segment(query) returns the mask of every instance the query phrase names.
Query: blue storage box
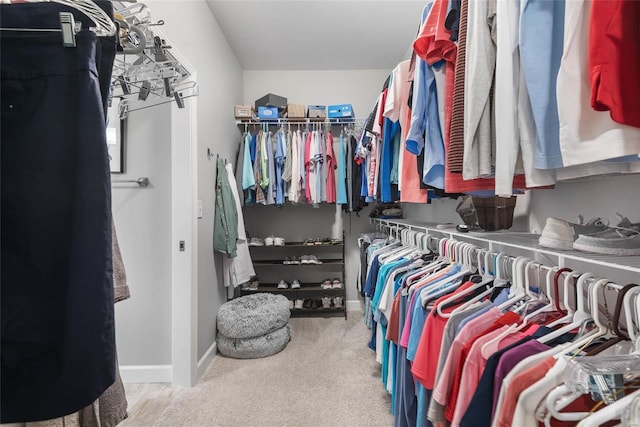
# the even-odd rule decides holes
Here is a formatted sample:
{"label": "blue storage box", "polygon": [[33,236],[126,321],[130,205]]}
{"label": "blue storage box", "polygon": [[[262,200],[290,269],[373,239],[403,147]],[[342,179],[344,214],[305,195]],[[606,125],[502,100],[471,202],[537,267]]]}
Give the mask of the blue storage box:
{"label": "blue storage box", "polygon": [[322,120],[326,119],[326,106],[322,105],[309,105],[307,110],[307,114],[308,118],[318,120]]}
{"label": "blue storage box", "polygon": [[279,118],[278,108],[276,107],[269,107],[259,106],[258,109],[258,118],[262,120],[275,120]]}
{"label": "blue storage box", "polygon": [[333,105],[328,107],[328,118],[332,120],[337,119],[353,119],[354,117],[353,109],[351,104],[341,104],[337,105]]}

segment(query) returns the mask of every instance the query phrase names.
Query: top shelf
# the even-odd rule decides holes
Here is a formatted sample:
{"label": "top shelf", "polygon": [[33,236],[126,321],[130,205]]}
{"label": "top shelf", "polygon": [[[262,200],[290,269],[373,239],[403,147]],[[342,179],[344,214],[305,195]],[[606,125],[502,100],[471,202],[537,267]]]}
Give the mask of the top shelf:
{"label": "top shelf", "polygon": [[325,247],[340,247],[344,245],[344,241],[333,244],[328,243],[326,244],[304,244],[304,242],[289,242],[284,245],[273,245],[265,246],[267,245],[257,246],[253,246],[249,245],[250,248],[267,248],[271,249],[275,248],[292,247],[320,248]]}
{"label": "top shelf", "polygon": [[285,124],[290,125],[306,125],[321,124],[341,126],[344,125],[361,125],[368,119],[366,118],[355,117],[357,118],[333,119],[324,119],[304,118],[296,119],[282,118],[270,120],[248,119],[243,120],[241,119],[236,119],[236,123],[238,126],[249,125],[261,125],[265,124],[272,125],[281,125]]}
{"label": "top shelf", "polygon": [[418,231],[423,231],[429,234],[437,234],[443,237],[456,238],[460,240],[483,242],[492,251],[495,245],[530,251],[570,260],[609,267],[640,274],[640,256],[621,256],[605,255],[574,251],[560,251],[538,246],[539,234],[512,232],[506,230],[489,232],[474,232],[462,233],[450,228],[436,228],[439,224],[401,219],[381,219],[375,218],[373,222],[394,227],[398,226]]}

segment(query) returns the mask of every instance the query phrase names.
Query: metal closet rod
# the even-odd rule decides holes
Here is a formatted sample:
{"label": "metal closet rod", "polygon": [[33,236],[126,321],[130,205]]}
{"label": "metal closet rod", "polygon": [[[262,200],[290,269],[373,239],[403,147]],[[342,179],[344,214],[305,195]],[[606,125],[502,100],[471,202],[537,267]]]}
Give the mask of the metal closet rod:
{"label": "metal closet rod", "polygon": [[135,183],[136,184],[140,187],[148,187],[150,183],[150,181],[148,177],[141,177],[137,179],[125,180],[113,180],[112,183],[113,184]]}

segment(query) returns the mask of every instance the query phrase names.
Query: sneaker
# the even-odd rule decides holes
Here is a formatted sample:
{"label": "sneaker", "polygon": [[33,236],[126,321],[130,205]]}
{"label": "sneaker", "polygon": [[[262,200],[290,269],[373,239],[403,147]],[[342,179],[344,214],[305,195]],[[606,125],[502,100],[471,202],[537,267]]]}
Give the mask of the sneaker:
{"label": "sneaker", "polygon": [[308,263],[311,264],[321,264],[324,263],[320,260],[314,255],[308,255]]}
{"label": "sneaker", "polygon": [[301,287],[301,283],[296,279],[294,279],[291,284],[291,289],[300,289]]}
{"label": "sneaker", "polygon": [[265,238],[264,241],[265,246],[273,246],[274,244],[274,238],[273,236],[269,236]]}
{"label": "sneaker", "polygon": [[300,264],[310,264],[310,256],[306,255],[302,255],[300,259]]}
{"label": "sneaker", "polygon": [[342,289],[343,287],[343,283],[338,279],[333,279],[332,282],[332,288],[335,289]]}
{"label": "sneaker", "polygon": [[326,296],[322,298],[322,307],[326,309],[331,307],[331,303],[332,301],[330,297]]}
{"label": "sneaker", "polygon": [[294,309],[294,300],[289,300],[289,307],[290,311],[292,309]]}
{"label": "sneaker", "polygon": [[290,265],[291,263],[291,261],[289,257],[285,257],[282,263],[285,265]]}
{"label": "sneaker", "polygon": [[302,309],[304,306],[304,300],[300,299],[296,299],[294,303],[294,308],[297,309]]}
{"label": "sneaker", "polygon": [[326,290],[327,289],[332,289],[332,281],[329,279],[325,279],[321,284],[321,288]]}
{"label": "sneaker", "polygon": [[264,246],[265,244],[264,240],[257,238],[250,238],[249,243],[248,241],[248,246]]}
{"label": "sneaker", "polygon": [[343,302],[343,301],[342,297],[336,297],[333,299],[334,307],[337,308],[342,308]]}
{"label": "sneaker", "polygon": [[253,290],[257,290],[259,286],[259,282],[257,277],[255,277],[251,279],[249,283],[249,289]]}
{"label": "sneaker", "polygon": [[609,226],[606,230],[590,235],[579,235],[573,244],[573,248],[577,250],[608,255],[625,256],[635,256],[640,255],[640,223],[633,224],[627,219],[618,214],[620,221],[617,226]]}
{"label": "sneaker", "polygon": [[303,243],[303,245],[308,246],[313,246],[315,244],[315,240],[310,238],[307,238]]}
{"label": "sneaker", "polygon": [[290,264],[294,265],[298,265],[300,264],[300,260],[296,257],[291,257],[290,262]]}
{"label": "sneaker", "polygon": [[334,238],[330,240],[330,244],[334,245],[341,244],[343,240]]}
{"label": "sneaker", "polygon": [[274,246],[284,246],[285,244],[285,239],[281,237],[274,237],[273,240]]}
{"label": "sneaker", "polygon": [[277,288],[280,289],[287,289],[289,286],[287,282],[283,280],[282,280],[278,283]]}
{"label": "sneaker", "polygon": [[606,229],[608,224],[600,218],[595,218],[584,224],[582,216],[579,216],[579,224],[572,223],[558,218],[548,217],[539,239],[539,245],[553,249],[566,250],[572,250],[574,241],[578,238],[578,235],[588,235],[600,232]]}

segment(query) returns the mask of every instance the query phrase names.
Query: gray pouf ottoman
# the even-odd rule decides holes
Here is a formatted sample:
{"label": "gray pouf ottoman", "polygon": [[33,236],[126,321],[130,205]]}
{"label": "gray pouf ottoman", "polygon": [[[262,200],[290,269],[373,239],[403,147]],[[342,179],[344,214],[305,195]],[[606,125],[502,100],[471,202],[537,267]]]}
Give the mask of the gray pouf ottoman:
{"label": "gray pouf ottoman", "polygon": [[237,298],[227,302],[221,306],[217,316],[217,325],[218,331],[228,338],[251,338],[261,336],[281,328],[287,324],[290,317],[289,301],[286,296],[266,293],[258,293]]}
{"label": "gray pouf ottoman", "polygon": [[217,326],[218,330],[217,341],[218,350],[225,356],[245,359],[266,357],[277,353],[285,348],[290,339],[290,330],[288,324],[290,316],[289,300],[285,296],[266,293],[257,293],[232,300],[222,305],[217,316]]}
{"label": "gray pouf ottoman", "polygon": [[219,352],[224,355],[229,357],[241,359],[250,359],[261,358],[273,355],[283,350],[290,340],[290,329],[288,324],[281,328],[261,336],[250,338],[239,338],[237,339],[229,338],[218,332],[217,341],[217,347]]}

